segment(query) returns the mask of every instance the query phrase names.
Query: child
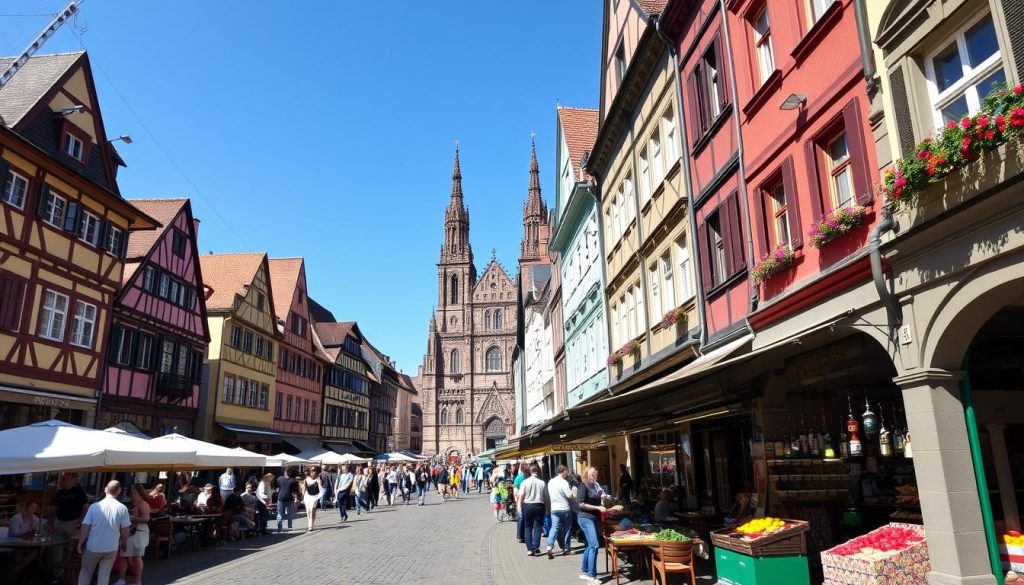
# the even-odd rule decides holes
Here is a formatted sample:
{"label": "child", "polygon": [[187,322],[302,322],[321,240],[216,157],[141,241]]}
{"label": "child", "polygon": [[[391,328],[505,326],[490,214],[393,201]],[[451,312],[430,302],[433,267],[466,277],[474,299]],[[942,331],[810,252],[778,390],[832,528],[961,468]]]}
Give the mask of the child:
{"label": "child", "polygon": [[496,522],[502,522],[503,516],[504,503],[508,496],[506,483],[502,482],[496,482],[492,488],[490,498],[494,512]]}

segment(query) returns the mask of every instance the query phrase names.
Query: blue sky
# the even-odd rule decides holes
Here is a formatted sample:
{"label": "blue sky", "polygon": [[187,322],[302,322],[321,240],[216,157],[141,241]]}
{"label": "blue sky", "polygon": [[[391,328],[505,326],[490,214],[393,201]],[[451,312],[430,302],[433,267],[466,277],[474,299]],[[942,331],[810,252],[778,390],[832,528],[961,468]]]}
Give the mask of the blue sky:
{"label": "blue sky", "polygon": [[[42,54],[82,49],[89,50],[108,135],[131,134],[134,144],[117,146],[129,165],[118,177],[125,197],[191,197],[201,223],[200,252],[268,251],[272,257],[305,256],[311,294],[343,320],[357,320],[363,332],[408,374],[415,374],[422,357],[429,314],[436,300],[436,264],[442,239],[443,211],[449,196],[454,139],[461,140],[464,190],[471,215],[471,240],[481,272],[493,248],[513,277],[521,234],[521,206],[527,194],[530,132],[536,132],[544,196],[553,200],[555,104],[595,107],[598,98],[601,4],[596,0],[488,2],[249,2],[89,0],[74,27],[66,26],[43,47]],[[0,10],[0,55],[20,52],[67,0],[6,0]]]}

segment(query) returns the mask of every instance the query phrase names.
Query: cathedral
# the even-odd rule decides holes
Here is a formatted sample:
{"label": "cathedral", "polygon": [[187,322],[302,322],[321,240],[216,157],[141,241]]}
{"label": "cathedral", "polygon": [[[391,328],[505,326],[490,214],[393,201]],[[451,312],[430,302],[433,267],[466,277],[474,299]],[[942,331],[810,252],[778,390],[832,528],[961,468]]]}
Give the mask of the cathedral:
{"label": "cathedral", "polygon": [[[441,454],[447,457],[467,457],[493,447],[514,434],[515,410],[511,360],[516,345],[518,310],[517,281],[509,275],[493,254],[480,277],[477,272],[469,239],[470,217],[463,200],[462,181],[458,148],[456,148],[450,199],[444,218],[444,239],[437,268],[437,307],[430,319],[426,354],[419,371],[423,419],[423,455]],[[532,258],[547,244],[547,216],[540,192],[535,145],[531,153],[529,193],[524,210],[524,238],[520,255]]]}

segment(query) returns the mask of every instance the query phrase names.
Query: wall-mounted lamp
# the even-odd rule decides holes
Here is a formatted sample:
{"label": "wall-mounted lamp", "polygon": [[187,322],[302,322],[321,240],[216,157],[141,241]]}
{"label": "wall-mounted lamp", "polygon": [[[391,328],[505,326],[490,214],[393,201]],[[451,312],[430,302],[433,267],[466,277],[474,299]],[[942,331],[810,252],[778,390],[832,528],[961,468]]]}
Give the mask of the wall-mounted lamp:
{"label": "wall-mounted lamp", "polygon": [[780,110],[792,110],[800,108],[807,100],[807,96],[803,94],[791,93],[780,106]]}
{"label": "wall-mounted lamp", "polygon": [[67,117],[77,113],[81,113],[85,111],[85,105],[76,105],[71,107],[62,109],[57,111],[55,115],[62,117]]}
{"label": "wall-mounted lamp", "polygon": [[115,142],[120,140],[127,144],[132,144],[133,140],[129,135],[125,134],[107,141],[109,142],[107,144]]}

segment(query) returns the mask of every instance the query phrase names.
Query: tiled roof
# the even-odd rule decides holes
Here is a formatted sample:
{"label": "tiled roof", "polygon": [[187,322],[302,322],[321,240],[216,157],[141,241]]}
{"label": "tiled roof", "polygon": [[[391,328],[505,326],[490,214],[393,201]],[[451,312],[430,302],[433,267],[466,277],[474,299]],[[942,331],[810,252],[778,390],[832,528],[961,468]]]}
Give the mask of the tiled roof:
{"label": "tiled roof", "polygon": [[335,349],[333,354],[324,347],[314,326],[310,329],[314,347],[314,353],[320,358],[331,363],[335,362],[337,358],[337,349]]}
{"label": "tiled roof", "polygon": [[232,310],[236,296],[245,296],[247,287],[252,283],[266,253],[257,253],[219,254],[200,255],[200,266],[205,286],[212,289],[212,295],[205,301],[208,311]]}
{"label": "tiled roof", "polygon": [[648,15],[662,14],[668,4],[668,0],[636,0],[644,12]]}
{"label": "tiled roof", "polygon": [[180,212],[183,206],[189,200],[182,198],[176,199],[144,199],[128,200],[132,205],[157,221],[159,225],[156,229],[130,231],[127,247],[125,268],[122,275],[122,282],[127,283],[131,281],[139,267],[142,265],[142,261]]}
{"label": "tiled roof", "polygon": [[294,258],[268,259],[271,285],[274,299],[274,307],[276,315],[279,320],[286,320],[290,310],[291,302],[302,266],[303,258]]}
{"label": "tiled roof", "polygon": [[342,345],[346,337],[356,329],[356,322],[333,323],[316,323],[315,327],[322,343],[328,348]]}
{"label": "tiled roof", "polygon": [[576,181],[583,181],[589,179],[590,175],[584,171],[580,165],[583,155],[593,149],[598,133],[598,109],[576,108],[559,106],[557,111],[562,129],[568,147],[568,151]]}
{"label": "tiled roof", "polygon": [[[0,89],[0,114],[8,127],[13,127],[28,113],[57,81],[84,55],[84,51],[79,52],[32,56],[10,81]],[[15,61],[16,57],[2,57],[0,61],[0,72],[5,71]]]}

